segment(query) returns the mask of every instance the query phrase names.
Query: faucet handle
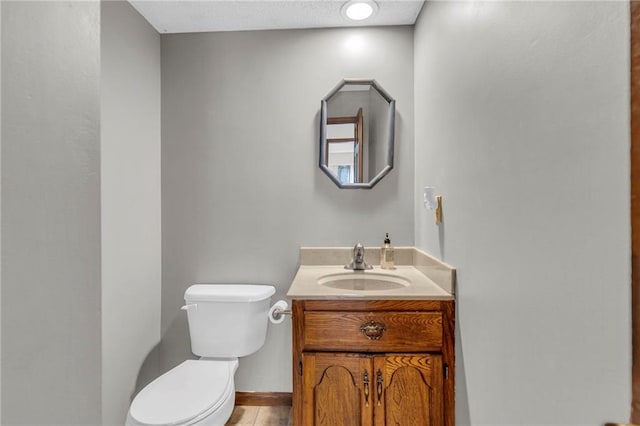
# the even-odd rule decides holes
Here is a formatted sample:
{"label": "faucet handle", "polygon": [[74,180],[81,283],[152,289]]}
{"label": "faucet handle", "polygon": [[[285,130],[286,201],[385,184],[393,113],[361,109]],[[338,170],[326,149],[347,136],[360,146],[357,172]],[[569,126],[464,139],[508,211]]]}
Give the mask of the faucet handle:
{"label": "faucet handle", "polygon": [[364,258],[365,248],[361,243],[357,243],[353,249],[353,258],[351,264],[345,265],[345,269],[358,270],[363,270],[372,269],[373,267],[365,263]]}

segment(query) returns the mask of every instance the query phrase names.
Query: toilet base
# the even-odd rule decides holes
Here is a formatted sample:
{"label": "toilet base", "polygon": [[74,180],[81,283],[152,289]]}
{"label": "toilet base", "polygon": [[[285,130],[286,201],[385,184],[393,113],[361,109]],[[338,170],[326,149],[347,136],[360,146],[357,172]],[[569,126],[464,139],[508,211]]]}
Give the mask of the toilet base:
{"label": "toilet base", "polygon": [[225,400],[218,408],[218,409],[201,419],[197,420],[193,423],[189,423],[188,426],[194,425],[203,426],[224,426],[231,416],[235,405],[235,388],[233,388],[232,391]]}

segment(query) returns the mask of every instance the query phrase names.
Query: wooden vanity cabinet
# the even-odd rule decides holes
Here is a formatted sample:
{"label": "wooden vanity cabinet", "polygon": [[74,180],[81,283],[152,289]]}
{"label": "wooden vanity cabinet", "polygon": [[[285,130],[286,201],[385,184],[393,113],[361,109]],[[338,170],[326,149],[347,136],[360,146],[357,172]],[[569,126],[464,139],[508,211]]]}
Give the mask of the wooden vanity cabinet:
{"label": "wooden vanity cabinet", "polygon": [[454,426],[454,301],[410,300],[294,300],[292,304],[293,332],[293,426],[378,426],[389,425],[412,426]]}

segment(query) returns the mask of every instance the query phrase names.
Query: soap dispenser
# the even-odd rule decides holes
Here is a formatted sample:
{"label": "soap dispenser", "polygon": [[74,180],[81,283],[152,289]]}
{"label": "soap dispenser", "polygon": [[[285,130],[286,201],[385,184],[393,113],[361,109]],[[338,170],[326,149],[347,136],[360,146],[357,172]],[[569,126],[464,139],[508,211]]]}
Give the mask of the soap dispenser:
{"label": "soap dispenser", "polygon": [[391,245],[391,242],[389,238],[389,234],[387,232],[383,245],[381,248],[381,269],[395,269],[394,260],[394,249]]}

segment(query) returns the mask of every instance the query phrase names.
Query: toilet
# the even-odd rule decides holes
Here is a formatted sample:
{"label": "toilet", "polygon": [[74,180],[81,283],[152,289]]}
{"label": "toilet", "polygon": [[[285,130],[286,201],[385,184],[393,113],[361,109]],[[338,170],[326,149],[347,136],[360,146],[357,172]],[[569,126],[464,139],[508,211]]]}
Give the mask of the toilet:
{"label": "toilet", "polygon": [[188,288],[185,293],[185,305],[181,308],[187,312],[192,352],[201,358],[196,360],[187,360],[156,379],[137,394],[131,405],[127,416],[126,425],[135,426],[175,426],[208,425],[223,426],[231,416],[235,401],[234,374],[238,367],[238,358],[254,353],[262,347],[266,338],[270,298],[275,292],[275,287],[266,285],[216,284],[197,284]]}

